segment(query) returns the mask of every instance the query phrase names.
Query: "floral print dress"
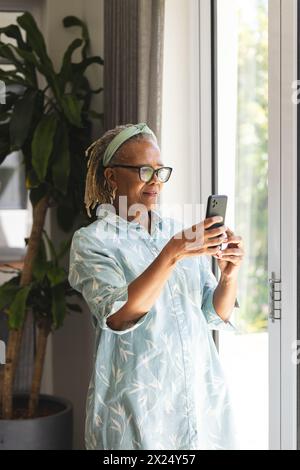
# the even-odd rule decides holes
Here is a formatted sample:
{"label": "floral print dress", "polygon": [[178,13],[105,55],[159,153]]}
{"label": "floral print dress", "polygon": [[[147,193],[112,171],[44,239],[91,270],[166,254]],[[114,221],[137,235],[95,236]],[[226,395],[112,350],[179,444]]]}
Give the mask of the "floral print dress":
{"label": "floral print dress", "polygon": [[185,258],[177,262],[154,305],[133,325],[124,330],[113,330],[106,323],[107,318],[119,309],[128,300],[128,285],[152,263],[172,236],[184,228],[175,218],[163,218],[159,208],[151,211],[151,234],[139,223],[129,222],[111,210],[109,205],[101,204],[97,210],[97,220],[77,230],[73,236],[70,254],[69,281],[72,287],[81,292],[90,309],[96,333],[94,355],[94,367],[87,395],[85,439],[87,449],[116,450],[150,450],[236,449],[236,439],[232,407],[225,379],[211,330],[236,330],[231,321],[224,322],[215,311],[212,300],[217,281],[211,269],[208,258],[202,255]]}

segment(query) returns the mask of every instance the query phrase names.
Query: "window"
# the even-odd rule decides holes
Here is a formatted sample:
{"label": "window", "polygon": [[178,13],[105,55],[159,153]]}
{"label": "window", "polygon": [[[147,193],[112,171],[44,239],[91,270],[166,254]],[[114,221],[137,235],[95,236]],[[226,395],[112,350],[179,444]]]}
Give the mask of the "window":
{"label": "window", "polygon": [[268,245],[267,219],[268,201],[267,177],[268,166],[268,0],[216,0],[214,4],[215,10],[215,20],[216,82],[215,91],[216,113],[215,123],[216,133],[216,177],[218,194],[228,194],[230,209],[226,217],[226,223],[244,238],[246,253],[239,275],[239,289],[238,296],[240,308],[234,311],[232,320],[239,329],[239,334],[219,333],[219,347],[220,357],[226,370],[236,413],[237,424],[241,438],[240,444],[243,449],[268,449]]}
{"label": "window", "polygon": [[[31,206],[29,202],[25,184],[25,175],[21,152],[13,152],[6,157],[0,168],[0,262],[14,261],[22,259],[25,253],[25,242],[24,238],[28,236],[28,231],[31,224]],[[1,11],[0,18],[0,27],[4,27],[10,24],[16,24],[18,16],[22,15],[24,11]],[[0,65],[0,69],[7,69],[13,66],[6,61],[1,60]],[[7,37],[4,35],[0,35],[3,42],[15,44],[15,40]]]}

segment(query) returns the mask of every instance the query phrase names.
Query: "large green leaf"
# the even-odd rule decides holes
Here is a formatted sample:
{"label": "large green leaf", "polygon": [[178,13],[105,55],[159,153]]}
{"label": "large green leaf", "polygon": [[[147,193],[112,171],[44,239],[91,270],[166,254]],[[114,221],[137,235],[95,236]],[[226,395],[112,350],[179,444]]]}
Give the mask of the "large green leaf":
{"label": "large green leaf", "polygon": [[52,312],[53,322],[55,329],[59,328],[63,323],[65,317],[66,311],[65,289],[63,284],[58,284],[52,287]]}
{"label": "large green leaf", "polygon": [[65,270],[62,268],[57,266],[53,266],[53,265],[48,269],[47,274],[47,276],[50,281],[51,285],[54,286],[61,283],[65,280],[67,276]]}
{"label": "large green leaf", "polygon": [[0,117],[0,122],[6,122],[10,120],[11,113],[7,112],[1,112]]}
{"label": "large green leaf", "polygon": [[39,56],[42,61],[45,62],[51,63],[50,59],[47,53],[46,44],[42,34],[37,25],[33,17],[29,12],[25,12],[22,16],[18,17],[17,20],[18,24],[27,32],[26,36],[27,42],[35,53]]}
{"label": "large green leaf", "polygon": [[[0,43],[0,57],[5,59],[10,62],[9,63],[13,64],[19,73],[23,73],[24,71],[24,66],[23,64],[15,54],[14,51],[14,47],[10,44],[8,44]],[[24,79],[22,80],[26,82],[26,78],[22,78]]]}
{"label": "large green leaf", "polygon": [[72,69],[71,64],[71,60],[73,52],[81,46],[83,42],[82,40],[77,38],[70,44],[65,53],[63,59],[62,65],[59,74],[64,83],[69,79],[71,79]]}
{"label": "large green leaf", "polygon": [[93,64],[104,65],[104,63],[103,59],[99,56],[94,56],[87,58],[82,61],[79,63],[72,64],[73,72],[74,74],[79,75],[83,75],[83,74],[89,66]]}
{"label": "large green leaf", "polygon": [[33,168],[30,168],[26,173],[26,189],[38,188],[36,187],[38,187],[40,183],[38,178]]}
{"label": "large green leaf", "polygon": [[50,253],[51,261],[56,264],[57,264],[57,256],[56,252],[55,247],[52,241],[49,237],[46,231],[47,230],[43,230],[43,238],[44,236],[47,243]]}
{"label": "large green leaf", "polygon": [[45,77],[47,81],[51,86],[56,97],[59,101],[62,91],[59,86],[59,82],[56,78],[56,76],[52,61],[48,55],[45,41],[41,32],[38,28],[36,23],[33,17],[29,12],[25,12],[22,16],[18,17],[17,21],[20,26],[26,31],[27,41],[28,44],[34,53],[39,57],[40,61],[40,65],[36,65],[39,70]]}
{"label": "large green leaf", "polygon": [[55,115],[47,115],[42,118],[34,133],[32,144],[32,164],[36,173],[40,180],[40,181],[44,181],[47,171],[49,158],[52,152],[55,133],[57,126],[57,119]]}
{"label": "large green leaf", "polygon": [[27,298],[31,288],[31,284],[27,285],[27,286],[20,288],[9,308],[9,327],[13,329],[20,329],[22,325],[25,316],[26,308],[26,304]]}
{"label": "large green leaf", "polygon": [[1,310],[11,303],[14,298],[16,294],[20,288],[19,286],[20,276],[16,276],[0,286],[0,310]]}
{"label": "large green leaf", "polygon": [[47,272],[48,266],[46,249],[44,240],[41,238],[39,247],[37,255],[35,258],[33,265],[33,274],[34,278],[40,281],[42,281],[44,278]]}
{"label": "large green leaf", "polygon": [[38,68],[41,72],[42,70],[41,65],[38,59],[35,54],[31,51],[25,50],[19,48],[15,48],[15,52],[24,60],[24,62],[28,63],[33,66]]}
{"label": "large green leaf", "polygon": [[70,172],[70,159],[69,142],[69,138],[67,130],[64,125],[61,128],[57,129],[57,133],[53,150],[54,157],[53,162],[51,166],[52,171],[53,183],[56,189],[60,191],[61,193],[66,194],[67,190]]}
{"label": "large green leaf", "polygon": [[48,194],[49,194],[49,185],[45,183],[42,183],[38,186],[30,189],[30,191],[29,195],[31,203],[33,206],[34,207],[38,202],[41,199]]}
{"label": "large green leaf", "polygon": [[[0,43],[0,57],[2,57],[14,65],[15,69],[11,70],[7,70],[1,71],[1,75],[6,77],[5,83],[8,84],[7,78],[17,78],[21,84],[37,88],[37,79],[35,70],[34,66],[37,66],[33,62],[32,57],[35,57],[30,52],[16,47],[11,44],[6,44]],[[18,75],[15,75],[17,71]]]}
{"label": "large green leaf", "polygon": [[96,90],[92,90],[88,81],[84,75],[87,68],[91,65],[95,64],[99,65],[103,65],[104,61],[100,56],[96,56],[92,57],[86,58],[84,60],[78,63],[71,63],[72,69],[72,93],[76,94],[83,88],[84,91],[89,93],[89,94],[101,92],[101,87]]}
{"label": "large green leaf", "polygon": [[10,85],[18,85],[18,87],[24,87],[24,91],[29,86],[32,84],[27,82],[19,72],[17,72],[14,70],[9,70],[5,71],[0,69],[0,80],[4,81],[7,87]]}
{"label": "large green leaf", "polygon": [[16,102],[10,123],[10,133],[11,151],[17,150],[21,148],[28,135],[31,123],[36,100],[37,94],[37,90],[29,90],[25,92],[23,97]]}
{"label": "large green leaf", "polygon": [[10,148],[9,129],[9,125],[8,123],[4,123],[0,125],[0,164],[3,162],[10,152]]}
{"label": "large green leaf", "polygon": [[34,53],[29,50],[24,50],[20,48],[15,48],[15,53],[23,59],[24,69],[24,74],[29,82],[32,83],[32,87],[34,88],[38,88],[38,85],[36,69],[43,74],[44,73],[44,69],[42,65],[37,58]]}
{"label": "large green leaf", "polygon": [[33,87],[38,88],[36,69],[40,72],[54,89],[55,92],[58,88],[58,82],[55,78],[55,72],[52,65],[51,61],[47,61],[43,62],[33,51],[29,50],[25,50],[18,48],[13,47],[15,46],[9,46],[14,50],[16,55],[23,59],[24,74],[31,83]]}
{"label": "large green leaf", "polygon": [[28,46],[24,48],[15,46],[11,44],[7,45],[9,50],[5,52],[7,56],[8,53],[11,56],[16,58],[18,64],[22,64],[21,69],[22,70],[18,70],[23,73],[24,77],[34,88],[38,87],[36,71],[35,68],[37,68],[42,72],[40,64],[38,60],[34,54]]}
{"label": "large green leaf", "polygon": [[38,280],[38,281],[42,281],[47,273],[48,266],[48,262],[46,262],[43,260],[39,259],[39,257],[36,257],[33,269],[33,274],[34,278]]}
{"label": "large green leaf", "polygon": [[21,49],[28,49],[28,47],[24,41],[23,40],[20,29],[19,28],[17,25],[12,24],[5,27],[0,28],[0,33],[4,34],[8,37],[15,39],[17,42],[18,47]]}
{"label": "large green leaf", "polygon": [[11,110],[20,97],[20,94],[19,94],[6,90],[5,97],[5,103],[2,104],[1,102],[0,107],[0,112],[2,113],[7,111],[11,111]]}
{"label": "large green leaf", "polygon": [[82,56],[86,58],[87,51],[90,41],[88,30],[86,25],[83,21],[76,17],[69,15],[71,16],[67,16],[63,19],[63,23],[64,27],[68,28],[70,27],[77,26],[81,27],[82,31],[82,37],[85,42],[85,44],[82,50]]}
{"label": "large green leaf", "polygon": [[71,124],[77,127],[82,127],[81,115],[82,105],[83,103],[79,101],[75,95],[68,94],[63,96],[61,101],[63,109],[64,112],[67,118],[70,123]]}
{"label": "large green leaf", "polygon": [[33,85],[36,89],[38,86],[36,72],[35,68],[44,76],[46,80],[52,88],[59,100],[61,91],[59,85],[59,79],[58,81],[51,61],[47,60],[44,62],[35,55],[32,51],[23,50],[19,48],[15,48],[16,54],[20,56],[23,60],[25,69],[24,72]]}

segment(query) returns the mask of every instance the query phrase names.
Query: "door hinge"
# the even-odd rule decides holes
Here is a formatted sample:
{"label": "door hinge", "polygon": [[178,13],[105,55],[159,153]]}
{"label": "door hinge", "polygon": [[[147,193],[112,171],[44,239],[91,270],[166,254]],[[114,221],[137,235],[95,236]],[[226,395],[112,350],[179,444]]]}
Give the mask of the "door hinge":
{"label": "door hinge", "polygon": [[281,320],[281,279],[276,279],[276,276],[274,272],[272,272],[271,275],[272,276],[269,280],[269,286],[270,284],[269,293],[269,317],[273,322],[276,320]]}

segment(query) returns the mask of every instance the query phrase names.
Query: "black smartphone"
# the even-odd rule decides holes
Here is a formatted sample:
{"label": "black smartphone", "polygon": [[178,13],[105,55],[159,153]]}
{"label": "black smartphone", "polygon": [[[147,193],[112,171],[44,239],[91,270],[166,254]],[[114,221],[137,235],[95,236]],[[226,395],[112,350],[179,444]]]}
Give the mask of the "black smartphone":
{"label": "black smartphone", "polygon": [[210,195],[208,198],[206,214],[206,218],[208,218],[216,216],[221,216],[223,217],[223,221],[219,223],[216,223],[210,227],[209,226],[209,230],[215,228],[219,227],[225,224],[225,219],[227,204],[228,197],[225,195]]}

